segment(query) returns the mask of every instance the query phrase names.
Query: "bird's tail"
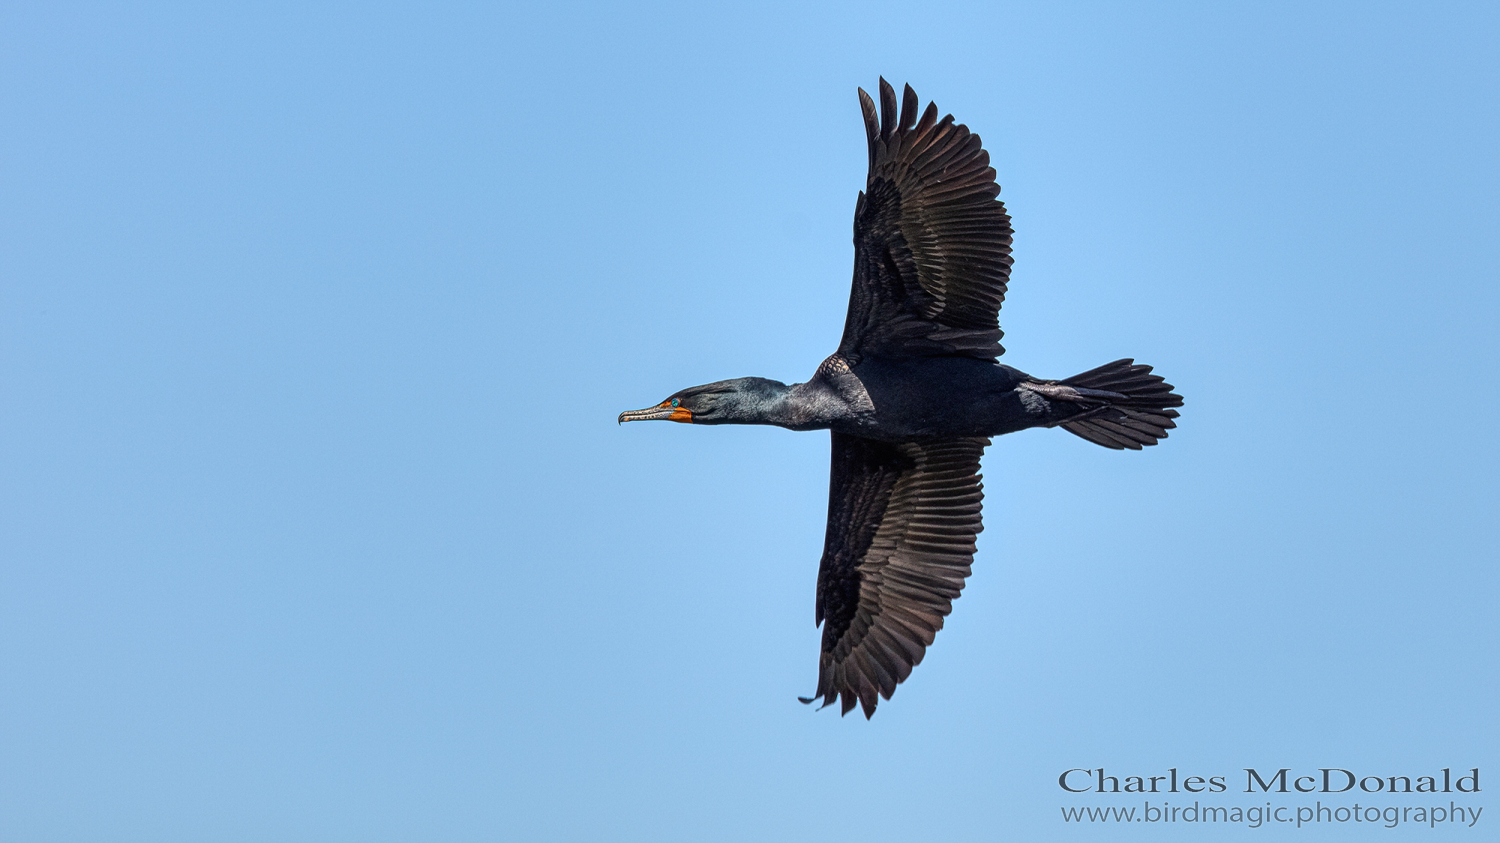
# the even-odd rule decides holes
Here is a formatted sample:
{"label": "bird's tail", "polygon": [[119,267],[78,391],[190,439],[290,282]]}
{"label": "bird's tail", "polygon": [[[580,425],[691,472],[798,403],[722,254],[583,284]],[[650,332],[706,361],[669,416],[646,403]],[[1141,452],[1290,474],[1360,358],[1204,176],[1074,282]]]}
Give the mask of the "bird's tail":
{"label": "bird's tail", "polygon": [[1166,438],[1179,413],[1171,408],[1182,406],[1183,400],[1161,376],[1154,375],[1150,366],[1136,364],[1129,358],[1115,361],[1057,382],[1060,386],[1071,387],[1080,397],[1072,400],[1081,405],[1080,412],[1055,423],[1081,438],[1108,448],[1138,450]]}

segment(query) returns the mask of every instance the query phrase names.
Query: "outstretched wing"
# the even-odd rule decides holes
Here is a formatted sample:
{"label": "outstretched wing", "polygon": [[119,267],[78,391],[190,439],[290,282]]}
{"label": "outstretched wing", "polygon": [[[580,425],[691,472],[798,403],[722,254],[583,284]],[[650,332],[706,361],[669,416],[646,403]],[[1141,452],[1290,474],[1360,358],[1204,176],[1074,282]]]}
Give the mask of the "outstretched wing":
{"label": "outstretched wing", "polygon": [[859,92],[869,145],[869,169],[866,191],[860,194],[854,221],[855,265],[850,304],[840,351],[853,363],[862,356],[959,355],[993,359],[1003,353],[998,317],[1011,267],[1012,228],[1003,204],[995,198],[1001,192],[980,139],[949,115],[939,120],[932,102],[917,120],[918,97],[908,84],[898,118],[894,88],[880,79],[880,115],[866,91]]}
{"label": "outstretched wing", "polygon": [[832,436],[832,464],[828,526],[817,586],[817,620],[824,625],[816,695],[828,706],[841,696],[845,715],[859,702],[867,718],[873,715],[880,695],[887,699],[923,657],[960,593],[970,570],[981,521],[982,488],[977,469],[988,438],[961,438],[923,443],[884,443],[834,432]]}

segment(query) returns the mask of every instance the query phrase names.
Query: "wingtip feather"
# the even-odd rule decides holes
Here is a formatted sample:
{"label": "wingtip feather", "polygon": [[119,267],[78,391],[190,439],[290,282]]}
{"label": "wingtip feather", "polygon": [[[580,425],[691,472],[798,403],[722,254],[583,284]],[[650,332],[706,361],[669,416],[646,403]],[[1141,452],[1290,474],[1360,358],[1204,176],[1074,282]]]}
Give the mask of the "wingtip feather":
{"label": "wingtip feather", "polygon": [[904,88],[900,120],[900,128],[904,131],[909,130],[914,126],[918,116],[919,99],[916,93],[910,85],[906,84]]}
{"label": "wingtip feather", "polygon": [[897,103],[894,89],[882,76],[879,81],[880,105],[880,124],[881,140],[889,141],[895,134],[898,120]]}
{"label": "wingtip feather", "polygon": [[872,98],[864,89],[860,88],[858,92],[862,115],[867,137],[867,142],[870,170],[874,169],[876,158],[876,146],[879,133],[879,124],[875,104]]}

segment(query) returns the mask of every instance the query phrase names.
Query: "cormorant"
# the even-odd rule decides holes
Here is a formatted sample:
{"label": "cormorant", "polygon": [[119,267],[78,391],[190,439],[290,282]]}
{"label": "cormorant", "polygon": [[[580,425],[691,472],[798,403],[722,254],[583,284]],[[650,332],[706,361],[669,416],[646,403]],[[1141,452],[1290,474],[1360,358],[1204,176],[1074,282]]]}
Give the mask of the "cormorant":
{"label": "cormorant", "polygon": [[855,266],[849,307],[841,343],[806,383],[790,384],[753,376],[681,389],[654,407],[622,413],[618,421],[665,420],[695,424],[769,424],[796,430],[830,429],[832,458],[828,520],[816,591],[816,622],[824,625],[816,693],[826,707],[838,699],[845,715],[858,703],[868,719],[922,659],[969,576],[981,519],[980,458],[991,437],[1035,427],[1058,427],[1106,448],[1138,450],[1166,437],[1183,399],[1149,367],[1125,358],[1060,381],[1037,378],[995,360],[1003,353],[998,317],[1011,265],[1012,228],[981,138],[930,104],[918,117],[919,98],[908,84],[898,113],[895,90],[881,78],[879,111],[865,90],[858,90],[868,141],[868,186],[858,196],[854,224]]}

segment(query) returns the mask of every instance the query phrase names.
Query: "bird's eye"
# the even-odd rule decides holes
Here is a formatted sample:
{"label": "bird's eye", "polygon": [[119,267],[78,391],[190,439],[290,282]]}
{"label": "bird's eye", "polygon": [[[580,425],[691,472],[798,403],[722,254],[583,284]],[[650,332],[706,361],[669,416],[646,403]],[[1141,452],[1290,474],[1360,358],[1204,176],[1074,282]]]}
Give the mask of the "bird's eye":
{"label": "bird's eye", "polygon": [[673,398],[671,402],[671,407],[676,408],[680,406],[680,399]]}

